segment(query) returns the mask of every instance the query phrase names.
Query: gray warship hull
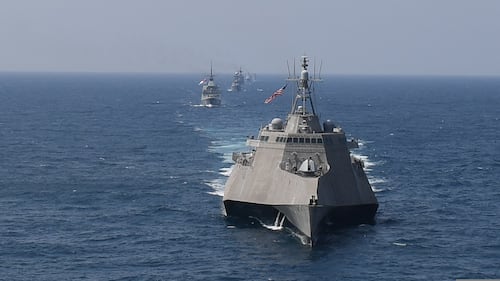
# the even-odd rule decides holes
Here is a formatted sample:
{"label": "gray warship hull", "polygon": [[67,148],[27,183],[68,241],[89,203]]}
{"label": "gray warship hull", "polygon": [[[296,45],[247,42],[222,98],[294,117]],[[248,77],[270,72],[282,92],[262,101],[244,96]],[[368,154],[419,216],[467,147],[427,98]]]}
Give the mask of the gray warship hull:
{"label": "gray warship hull", "polygon": [[374,204],[347,206],[340,206],[336,207],[332,206],[314,205],[264,205],[255,203],[241,202],[226,200],[224,204],[226,212],[230,213],[231,217],[250,218],[254,218],[271,223],[275,222],[279,212],[286,218],[285,226],[296,228],[298,230],[309,238],[312,245],[316,245],[321,237],[326,233],[336,228],[336,227],[363,224],[373,224],[378,205]]}
{"label": "gray warship hull", "polygon": [[[280,213],[286,217],[285,222],[295,227],[303,234],[310,238],[310,242],[314,245],[323,233],[334,227],[342,225],[353,225],[365,223],[373,223],[378,204],[362,166],[361,160],[351,157],[348,151],[348,144],[343,133],[326,133],[309,135],[309,145],[305,145],[307,134],[303,135],[304,143],[300,143],[301,136],[292,137],[290,142],[276,142],[271,140],[278,139],[282,132],[267,131],[265,139],[269,136],[268,141],[254,140],[249,140],[249,144],[255,147],[255,151],[244,156],[234,156],[237,161],[226,184],[223,202],[227,216],[242,217],[253,217],[273,221]],[[291,158],[305,159],[310,157],[311,155],[328,170],[325,174],[306,175],[296,171],[297,165],[289,164]],[[338,145],[325,147],[324,143],[335,143]],[[313,138],[317,140],[315,144],[310,144]],[[294,138],[299,142],[294,143]]]}
{"label": "gray warship hull", "polygon": [[221,99],[219,98],[214,97],[210,97],[204,98],[202,97],[201,101],[201,105],[204,106],[210,107],[213,106],[220,106],[221,104]]}
{"label": "gray warship hull", "polygon": [[241,86],[238,84],[234,82],[231,85],[230,91],[233,92],[240,92],[241,90]]}
{"label": "gray warship hull", "polygon": [[[295,101],[285,123],[279,118],[273,119],[271,123],[261,128],[257,139],[249,138],[246,145],[251,148],[249,152],[233,153],[234,166],[225,186],[223,202],[226,215],[230,217],[256,218],[260,220],[283,221],[285,225],[292,226],[309,238],[310,245],[315,245],[320,239],[322,233],[341,225],[351,225],[374,222],[374,217],[378,208],[378,203],[364,170],[362,160],[352,155],[349,150],[358,147],[355,140],[348,141],[343,130],[328,120],[321,125],[318,117],[315,112],[311,97],[311,81],[308,76],[307,67],[307,58],[303,57],[303,68],[300,79],[291,79],[297,82],[297,92]],[[309,101],[310,110],[306,110]]]}

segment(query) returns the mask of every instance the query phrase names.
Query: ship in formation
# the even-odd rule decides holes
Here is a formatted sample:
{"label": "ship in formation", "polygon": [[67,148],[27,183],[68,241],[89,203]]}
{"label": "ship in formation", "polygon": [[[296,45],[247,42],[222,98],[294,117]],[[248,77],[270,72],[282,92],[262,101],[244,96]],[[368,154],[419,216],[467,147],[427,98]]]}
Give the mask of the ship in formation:
{"label": "ship in formation", "polygon": [[201,98],[201,105],[204,106],[209,107],[220,106],[221,104],[221,93],[219,88],[217,84],[215,83],[212,69],[211,65],[210,73],[209,77],[204,79],[199,83],[203,85],[202,89]]}
{"label": "ship in formation", "polygon": [[289,77],[287,83],[294,84],[295,96],[291,109],[286,119],[274,118],[271,122],[260,129],[257,138],[247,138],[248,152],[233,152],[234,166],[225,186],[223,201],[225,216],[248,219],[256,219],[265,223],[275,223],[301,233],[307,244],[313,246],[319,244],[325,233],[339,226],[372,223],[379,205],[365,173],[363,161],[355,156],[349,151],[358,147],[357,141],[353,139],[347,140],[344,130],[329,119],[321,123],[313,102],[314,84],[321,79],[309,78],[308,58],[304,56],[301,60],[301,75]]}
{"label": "ship in formation", "polygon": [[233,78],[230,89],[227,90],[230,92],[238,92],[242,91],[244,83],[245,83],[245,76],[243,73],[242,69],[240,67],[239,71],[236,71],[233,76]]}

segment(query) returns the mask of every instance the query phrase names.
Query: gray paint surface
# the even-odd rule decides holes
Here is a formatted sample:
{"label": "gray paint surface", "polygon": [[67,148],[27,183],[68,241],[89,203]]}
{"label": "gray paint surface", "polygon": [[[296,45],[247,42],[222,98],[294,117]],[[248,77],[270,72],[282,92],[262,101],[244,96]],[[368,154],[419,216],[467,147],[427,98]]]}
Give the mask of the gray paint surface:
{"label": "gray paint surface", "polygon": [[230,206],[235,204],[250,205],[267,210],[274,207],[276,216],[280,213],[284,214],[287,220],[314,243],[329,221],[350,220],[355,223],[374,217],[378,204],[362,166],[362,161],[351,156],[349,149],[351,142],[347,142],[344,131],[331,123],[326,123],[322,126],[315,112],[311,97],[311,83],[315,83],[314,79],[309,79],[307,68],[308,59],[303,56],[301,77],[290,79],[297,83],[297,91],[294,103],[285,123],[275,118],[270,124],[261,129],[257,139],[251,139],[247,142],[253,149],[248,153],[234,155],[235,165],[226,183],[223,199],[227,216],[253,216],[252,211],[245,212],[243,208],[233,212]]}

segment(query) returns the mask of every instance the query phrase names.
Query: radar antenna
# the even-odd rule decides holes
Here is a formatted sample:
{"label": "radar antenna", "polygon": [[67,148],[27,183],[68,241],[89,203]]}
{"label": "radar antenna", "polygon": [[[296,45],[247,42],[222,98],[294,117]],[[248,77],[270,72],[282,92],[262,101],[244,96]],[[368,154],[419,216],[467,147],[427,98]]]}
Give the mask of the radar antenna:
{"label": "radar antenna", "polygon": [[[297,85],[297,92],[294,100],[292,105],[291,114],[310,115],[308,114],[316,115],[314,105],[312,98],[312,95],[314,91],[314,82],[319,81],[319,79],[314,78],[310,79],[308,70],[309,62],[309,58],[306,56],[301,56],[301,62],[302,70],[299,77],[295,76],[295,74],[293,78],[286,79],[290,81],[295,81]],[[306,109],[310,106],[311,113]]]}
{"label": "radar antenna", "polygon": [[318,78],[321,82],[321,75],[322,67],[322,63],[323,63],[321,59],[320,64]]}

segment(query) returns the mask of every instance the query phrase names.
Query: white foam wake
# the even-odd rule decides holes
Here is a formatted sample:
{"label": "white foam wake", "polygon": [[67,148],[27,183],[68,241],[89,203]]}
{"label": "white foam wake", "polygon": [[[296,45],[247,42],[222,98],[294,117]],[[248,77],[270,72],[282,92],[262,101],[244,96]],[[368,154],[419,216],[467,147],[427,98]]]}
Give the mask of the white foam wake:
{"label": "white foam wake", "polygon": [[207,193],[209,194],[218,196],[222,197],[224,194],[224,179],[218,178],[217,179],[209,180],[204,183],[213,189],[213,191]]}
{"label": "white foam wake", "polygon": [[223,197],[224,195],[224,190],[226,178],[229,177],[230,174],[232,170],[233,166],[226,168],[222,168],[220,169],[218,174],[224,177],[222,177],[206,181],[204,183],[213,189],[213,191],[207,193],[209,194],[218,196]]}
{"label": "white foam wake", "polygon": [[204,182],[214,190],[208,194],[219,196],[223,196],[224,192],[225,182],[231,173],[234,166],[232,156],[233,152],[238,151],[242,151],[247,148],[245,143],[235,139],[228,139],[226,140],[214,140],[208,148],[209,152],[218,154],[222,156],[222,163],[227,164],[232,164],[228,167],[224,167],[219,170],[218,173],[220,177],[216,179],[211,180]]}
{"label": "white foam wake", "polygon": [[378,163],[373,162],[369,160],[368,156],[359,154],[352,153],[352,156],[361,160],[362,160],[364,166],[364,170],[366,171],[370,171],[373,169],[370,169]]}
{"label": "white foam wake", "polygon": [[234,166],[233,164],[233,166],[226,168],[224,168],[220,169],[220,170],[219,174],[226,177],[230,177],[229,176],[231,173]]}
{"label": "white foam wake", "polygon": [[[375,166],[380,165],[384,163],[383,161],[377,161],[375,162],[370,160],[368,156],[360,154],[359,155],[359,150],[358,153],[352,153],[352,157],[359,159],[363,162],[363,166],[364,170],[366,173],[370,184],[372,189],[375,193],[384,191],[385,189],[384,188],[380,188],[380,185],[385,185],[383,184],[387,182],[385,178],[376,177],[372,175],[371,176],[372,168]],[[358,141],[360,144],[360,149],[363,149],[363,146],[368,143],[371,143],[371,141],[359,140]]]}

